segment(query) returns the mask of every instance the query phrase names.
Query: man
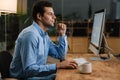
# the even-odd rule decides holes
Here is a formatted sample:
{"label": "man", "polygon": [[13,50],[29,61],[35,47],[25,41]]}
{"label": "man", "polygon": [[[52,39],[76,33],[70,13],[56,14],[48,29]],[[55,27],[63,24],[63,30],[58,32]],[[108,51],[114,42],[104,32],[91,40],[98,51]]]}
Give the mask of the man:
{"label": "man", "polygon": [[[62,68],[77,68],[77,65],[75,61],[69,61],[65,60],[65,58],[67,51],[68,46],[67,42],[67,38],[65,34],[66,32],[66,25],[61,23],[58,24],[57,30],[59,33],[60,34],[59,39],[59,45],[55,45],[50,39],[47,33],[46,32],[50,26],[54,26],[54,24],[56,17],[53,10],[52,5],[50,2],[43,0],[44,1],[39,1],[33,5],[32,13],[33,21],[32,25],[31,25],[23,30],[19,35],[16,41],[16,42],[13,59],[11,63],[10,70],[11,77],[13,77],[21,79],[32,79],[36,80],[38,79],[42,80],[46,78],[46,79],[50,80],[52,79],[49,79],[51,74],[55,74],[57,70],[57,69]],[[48,55],[52,56],[52,57],[60,59],[63,62],[52,64],[46,64],[47,59]]]}

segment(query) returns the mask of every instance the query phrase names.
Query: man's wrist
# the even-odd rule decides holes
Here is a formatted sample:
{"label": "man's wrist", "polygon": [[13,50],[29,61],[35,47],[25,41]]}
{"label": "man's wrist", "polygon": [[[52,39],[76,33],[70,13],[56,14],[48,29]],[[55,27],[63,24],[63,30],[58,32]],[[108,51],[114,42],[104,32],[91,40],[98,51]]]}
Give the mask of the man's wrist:
{"label": "man's wrist", "polygon": [[65,59],[60,59],[60,62],[65,61]]}
{"label": "man's wrist", "polygon": [[57,69],[60,69],[61,67],[61,63],[57,63],[56,65]]}
{"label": "man's wrist", "polygon": [[58,34],[61,36],[65,36],[67,34]]}

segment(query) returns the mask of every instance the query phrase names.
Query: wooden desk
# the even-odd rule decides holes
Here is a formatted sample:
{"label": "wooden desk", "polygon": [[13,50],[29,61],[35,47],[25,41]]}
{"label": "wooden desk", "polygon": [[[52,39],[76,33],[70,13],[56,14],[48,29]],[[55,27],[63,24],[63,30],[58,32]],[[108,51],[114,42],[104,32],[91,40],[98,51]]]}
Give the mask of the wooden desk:
{"label": "wooden desk", "polygon": [[55,80],[120,80],[120,60],[117,59],[113,57],[111,60],[107,61],[91,61],[89,58],[92,56],[94,56],[94,54],[67,54],[67,59],[70,59],[83,57],[87,59],[88,61],[92,63],[92,73],[88,74],[81,74],[78,69],[60,69],[57,71],[57,75]]}

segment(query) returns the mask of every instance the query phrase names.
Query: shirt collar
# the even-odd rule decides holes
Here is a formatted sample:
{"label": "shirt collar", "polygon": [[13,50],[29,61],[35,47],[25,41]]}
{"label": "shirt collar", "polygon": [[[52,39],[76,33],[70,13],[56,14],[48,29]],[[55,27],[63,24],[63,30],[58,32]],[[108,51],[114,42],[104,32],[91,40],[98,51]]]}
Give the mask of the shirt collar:
{"label": "shirt collar", "polygon": [[44,36],[48,33],[46,32],[34,21],[33,20],[33,25],[38,31],[41,36]]}

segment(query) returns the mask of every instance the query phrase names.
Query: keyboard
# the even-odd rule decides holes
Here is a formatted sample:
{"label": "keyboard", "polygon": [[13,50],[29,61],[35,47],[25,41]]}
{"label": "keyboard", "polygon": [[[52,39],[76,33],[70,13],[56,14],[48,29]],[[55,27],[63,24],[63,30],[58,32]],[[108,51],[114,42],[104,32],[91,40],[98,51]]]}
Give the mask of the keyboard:
{"label": "keyboard", "polygon": [[88,62],[85,58],[76,58],[72,60],[75,60],[78,65],[78,66]]}

